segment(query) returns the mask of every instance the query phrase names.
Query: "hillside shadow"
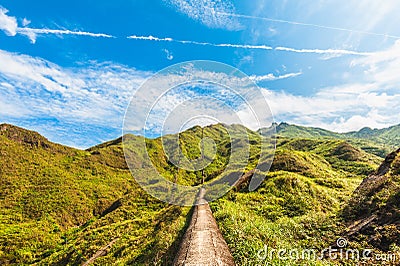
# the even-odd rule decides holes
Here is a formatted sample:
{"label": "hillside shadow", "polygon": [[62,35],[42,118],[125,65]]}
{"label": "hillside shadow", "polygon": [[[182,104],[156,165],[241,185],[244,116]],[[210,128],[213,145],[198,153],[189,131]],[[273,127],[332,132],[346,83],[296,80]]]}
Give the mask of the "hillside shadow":
{"label": "hillside shadow", "polygon": [[173,206],[166,211],[160,214],[162,217],[158,221],[154,227],[154,229],[151,234],[148,235],[149,238],[156,239],[152,243],[148,244],[146,248],[147,252],[136,258],[132,261],[127,262],[130,265],[150,265],[147,263],[152,262],[151,266],[152,265],[172,265],[176,255],[180,247],[181,242],[186,231],[189,226],[194,210],[194,206],[192,206],[188,213],[186,217],[184,226],[182,228],[178,233],[177,236],[165,253],[159,255],[159,251],[164,249],[161,246],[163,241],[158,241],[160,235],[160,231],[169,226],[177,219],[179,219],[182,212],[181,207],[177,206]]}

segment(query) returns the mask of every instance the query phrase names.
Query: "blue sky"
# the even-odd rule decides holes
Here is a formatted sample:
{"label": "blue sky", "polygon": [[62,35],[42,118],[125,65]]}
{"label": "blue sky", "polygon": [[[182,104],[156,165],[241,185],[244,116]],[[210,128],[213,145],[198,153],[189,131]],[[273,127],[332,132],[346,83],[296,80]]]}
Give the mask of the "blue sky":
{"label": "blue sky", "polygon": [[232,65],[247,74],[258,84],[269,104],[276,121],[321,127],[340,132],[360,129],[365,126],[381,128],[400,123],[400,74],[400,34],[399,21],[400,3],[395,0],[372,1],[340,0],[233,1],[223,0],[184,0],[46,1],[1,0],[0,5],[0,121],[14,124],[38,131],[51,140],[76,147],[84,148],[120,136],[125,110],[134,92],[145,80],[158,71],[173,64],[191,60],[212,60]]}

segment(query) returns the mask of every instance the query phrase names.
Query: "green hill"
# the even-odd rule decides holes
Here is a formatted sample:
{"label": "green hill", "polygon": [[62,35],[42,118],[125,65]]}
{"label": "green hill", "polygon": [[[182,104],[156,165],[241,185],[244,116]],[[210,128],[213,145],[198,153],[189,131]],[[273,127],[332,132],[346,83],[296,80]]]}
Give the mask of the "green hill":
{"label": "green hill", "polygon": [[390,146],[395,148],[395,147],[399,145],[400,141],[400,125],[396,125],[391,127],[382,129],[378,129],[364,128],[359,131],[355,132],[353,132],[345,133],[345,136],[354,138],[369,139],[379,143],[383,143]]}
{"label": "green hill", "polygon": [[[107,142],[83,151],[52,143],[35,132],[5,124],[0,126],[0,206],[0,264],[77,265],[90,261],[97,265],[170,265],[190,217],[190,208],[168,205],[150,196],[139,187],[129,171],[124,156],[122,138]],[[344,215],[343,206],[350,210],[357,210],[359,201],[349,200],[357,197],[351,195],[362,181],[377,169],[382,159],[376,155],[375,144],[357,139],[347,140],[342,138],[326,137],[287,137],[279,135],[275,157],[266,179],[256,191],[248,192],[248,178],[222,198],[211,203],[212,210],[227,241],[238,265],[252,265],[260,263],[256,253],[266,245],[272,248],[325,248],[345,231],[351,220],[351,211]],[[164,146],[179,145],[184,154],[192,159],[201,158],[201,138],[206,137],[216,145],[205,147],[204,157],[216,155],[203,172],[179,169],[171,162],[179,160],[179,154],[165,154],[161,139],[147,139],[132,135],[124,135],[125,148],[132,151],[130,161],[136,168],[135,175],[146,174],[150,165],[141,149],[141,143],[145,141],[150,159],[164,177],[184,185],[197,185],[204,181],[230,182],[229,175],[221,175],[228,162],[232,147],[239,148],[239,156],[250,147],[250,158],[245,168],[248,177],[260,156],[260,146],[263,136],[242,126],[217,124],[203,128],[195,127],[176,135],[165,136]],[[264,263],[276,264],[282,262],[269,257]],[[260,161],[267,165],[270,158],[266,157]],[[397,173],[396,167],[391,167],[389,173]],[[330,265],[325,260],[315,264]],[[299,265],[308,265],[303,261],[295,261]],[[396,196],[384,202],[397,201]],[[178,137],[178,144],[172,141]]]}
{"label": "green hill", "polygon": [[[314,127],[307,127],[295,125],[288,124],[288,123],[283,122],[279,124],[274,124],[273,127],[275,127],[276,133],[280,136],[282,136],[290,138],[339,138],[340,134],[323,129]],[[259,130],[259,134],[264,134],[268,132],[270,132],[271,128],[264,128]]]}
{"label": "green hill", "polygon": [[[342,139],[348,141],[353,145],[366,151],[379,156],[383,158],[400,144],[400,125],[393,126],[388,128],[378,129],[364,128],[358,131],[345,133],[338,133],[319,128],[294,125],[283,122],[282,123],[273,125],[276,131],[277,137],[294,138],[323,139]],[[273,127],[269,128],[264,128],[257,131],[262,135],[270,133]]]}
{"label": "green hill", "polygon": [[112,263],[123,263],[148,264],[154,261],[169,261],[177,245],[178,238],[184,229],[189,208],[179,208],[165,204],[147,195],[136,183],[127,168],[119,146],[112,143],[108,143],[85,151],[73,149],[49,142],[37,133],[9,125],[0,125],[0,132],[0,200],[1,209],[0,214],[0,264],[6,264],[73,265],[80,265],[103,247],[115,240],[108,255],[97,260],[97,264]]}
{"label": "green hill", "polygon": [[[259,264],[258,252],[263,249],[265,244],[270,249],[308,249],[323,250],[339,237],[345,226],[341,213],[342,207],[350,199],[353,192],[365,177],[377,168],[382,159],[355,147],[343,140],[325,139],[279,139],[274,161],[264,183],[255,192],[248,192],[244,186],[237,192],[229,192],[226,196],[211,204],[218,223],[232,251],[236,261],[240,265],[252,265]],[[272,265],[328,265],[332,263],[314,261],[310,262],[298,260],[292,261],[282,261],[275,257],[267,257],[262,263]]]}
{"label": "green hill", "polygon": [[[124,157],[122,138],[101,144],[83,151],[52,143],[37,133],[14,126],[5,124],[0,126],[0,167],[1,189],[0,262],[4,264],[37,263],[41,265],[78,265],[88,260],[97,252],[111,243],[107,254],[96,260],[96,264],[113,263],[147,265],[151,263],[170,264],[185,228],[190,209],[168,205],[148,195],[139,187],[129,171]],[[252,144],[250,165],[257,157],[260,138],[258,134],[240,126],[215,125],[207,128],[194,127],[180,134],[180,144],[184,154],[191,158],[200,157],[200,141],[203,136],[212,139],[216,145],[216,156],[212,162],[204,171],[206,182],[216,178],[224,169],[231,153],[231,139],[227,133],[227,127],[241,141],[244,133]],[[146,174],[149,165],[145,158],[145,153],[140,150],[141,142],[145,141],[151,161],[166,178],[185,185],[199,185],[202,181],[202,171],[191,171],[179,169],[173,165],[167,155],[163,152],[161,139],[150,139],[126,134],[125,139],[127,147],[133,151],[134,157],[131,161],[137,165],[139,170],[134,174]],[[173,145],[168,142],[172,136],[166,136],[166,145]]]}

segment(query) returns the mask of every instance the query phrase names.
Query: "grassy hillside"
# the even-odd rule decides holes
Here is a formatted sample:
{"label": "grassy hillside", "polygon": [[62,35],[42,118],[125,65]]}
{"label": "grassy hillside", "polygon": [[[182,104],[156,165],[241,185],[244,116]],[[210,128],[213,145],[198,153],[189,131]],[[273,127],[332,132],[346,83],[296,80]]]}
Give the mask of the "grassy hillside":
{"label": "grassy hillside", "polygon": [[391,127],[382,129],[378,129],[364,128],[357,132],[350,132],[345,134],[346,136],[356,138],[368,139],[372,139],[376,142],[382,143],[386,143],[388,145],[396,147],[400,142],[400,125],[396,125]]}
{"label": "grassy hillside", "polygon": [[[0,264],[79,265],[89,261],[95,265],[125,264],[138,265],[170,265],[190,217],[190,208],[177,207],[163,203],[144,192],[137,184],[128,169],[124,156],[122,138],[107,142],[83,151],[52,143],[37,133],[9,125],[0,125],[0,206]],[[364,200],[350,201],[350,205],[346,205],[353,192],[367,176],[374,172],[382,161],[376,154],[375,147],[362,140],[327,137],[320,138],[308,137],[298,138],[279,136],[275,159],[265,180],[256,191],[248,192],[248,180],[222,198],[212,203],[211,207],[238,265],[253,265],[257,263],[286,263],[273,258],[261,261],[257,258],[258,251],[266,245],[271,248],[326,248],[353,222],[350,214],[360,206],[364,206]],[[233,147],[238,148],[238,157],[250,148],[250,159],[244,168],[250,174],[260,156],[261,135],[238,125],[230,126],[219,124],[203,128],[195,127],[179,134],[179,142],[174,142],[178,135],[166,136],[164,144],[160,139],[147,139],[131,135],[125,135],[125,148],[131,151],[130,163],[136,167],[135,175],[146,175],[151,164],[146,158],[140,144],[145,140],[151,161],[165,178],[184,185],[197,185],[203,182],[229,182],[229,175],[221,175],[229,161]],[[202,171],[179,170],[172,162],[181,160],[179,153],[167,154],[163,151],[163,145],[170,147],[178,144],[184,155],[192,159],[212,157],[212,163]],[[327,261],[309,263],[304,261],[286,261],[287,265],[330,265]],[[398,174],[396,158],[388,173]],[[397,200],[395,195],[383,201],[389,203]],[[211,144],[200,143],[203,137],[207,137]],[[348,206],[348,216],[344,215],[343,206]],[[201,148],[204,144],[204,152],[202,157]],[[264,163],[269,159],[261,158]]]}
{"label": "grassy hillside", "polygon": [[170,260],[178,238],[184,228],[189,209],[169,206],[149,196],[138,187],[126,166],[119,146],[108,144],[85,151],[78,150],[51,143],[39,134],[9,125],[0,125],[0,132],[0,200],[0,264],[30,264],[35,262],[41,265],[78,265],[87,260],[103,247],[115,239],[108,256],[98,260],[97,264],[117,262],[123,263],[146,264]]}
{"label": "grassy hillside", "polygon": [[[154,165],[161,174],[166,178],[179,184],[186,185],[200,185],[203,181],[203,173],[206,182],[212,180],[224,171],[231,158],[233,145],[244,153],[249,149],[250,155],[248,169],[255,166],[253,162],[255,162],[259,155],[261,136],[255,132],[249,130],[243,126],[219,124],[203,128],[196,126],[176,135],[168,135],[163,138],[149,139],[145,139],[131,135],[125,136],[125,148],[130,150],[133,157],[130,161],[135,169],[139,169]],[[101,152],[102,161],[112,165],[116,162],[124,164],[124,157],[122,143],[122,138],[114,141],[108,142],[89,149],[93,153]],[[184,156],[194,161],[201,158],[201,148],[204,144],[204,160],[211,163],[201,171],[192,171],[178,168],[173,162],[182,163]],[[143,167],[142,163],[146,161],[145,156],[146,151],[148,153],[151,161]],[[140,150],[141,146],[139,141],[146,142],[147,151]],[[195,165],[181,164],[187,169],[195,169]],[[201,143],[202,138],[208,139],[211,144]],[[175,152],[169,155],[164,151],[166,149]],[[182,154],[177,153],[178,150],[182,150]],[[232,141],[241,142],[232,144]],[[201,165],[201,160],[199,160],[199,165]],[[212,144],[216,144],[214,148]]]}
{"label": "grassy hillside", "polygon": [[[287,124],[289,123],[281,122],[283,123],[273,125],[275,128],[277,134],[284,137],[291,138],[299,138],[299,137],[311,139],[309,138],[339,138],[340,134],[323,129],[314,127],[307,127],[295,125]],[[264,128],[259,130],[259,133],[264,134],[270,132],[271,128]]]}
{"label": "grassy hillside", "polygon": [[321,250],[330,246],[340,235],[346,226],[341,214],[342,206],[346,203],[362,180],[378,166],[380,158],[355,147],[342,140],[283,139],[282,139],[278,143],[275,160],[265,182],[255,192],[249,192],[244,188],[236,192],[231,192],[219,200],[211,204],[214,214],[238,265],[330,265],[336,262],[322,261],[280,260],[276,257],[268,257],[260,261],[256,254],[266,246],[270,249],[297,249],[310,248]]}
{"label": "grassy hillside", "polygon": [[[95,264],[114,263],[142,265],[170,263],[179,243],[179,238],[184,232],[190,209],[172,206],[161,202],[148,195],[138,186],[128,169],[123,152],[122,138],[107,142],[83,151],[52,143],[37,133],[10,125],[0,125],[1,178],[1,190],[0,261],[4,264],[35,263],[42,265],[54,264],[63,265],[77,265],[87,261],[106,246],[108,252],[95,260]],[[249,148],[247,144],[251,143],[251,159],[248,168],[254,167],[253,163],[259,153],[260,135],[241,126],[214,125],[203,129],[196,127],[180,134],[180,147],[185,155],[193,159],[200,157],[200,141],[203,136],[213,140],[216,146],[215,155],[211,164],[203,171],[190,171],[177,168],[163,151],[161,139],[147,139],[131,135],[125,136],[126,146],[133,151],[132,162],[138,165],[137,174],[146,174],[150,163],[146,161],[144,152],[140,149],[141,143],[145,140],[151,161],[164,177],[184,185],[199,185],[202,181],[204,171],[205,182],[215,179],[225,168],[231,155],[232,139],[244,140],[245,134],[250,140],[243,143],[243,148]],[[165,145],[174,145],[167,141],[174,136],[167,136]],[[227,130],[234,132],[230,139]],[[235,147],[241,147],[241,143],[235,143]]]}
{"label": "grassy hillside", "polygon": [[398,251],[400,246],[400,153],[400,149],[388,155],[382,164],[379,169],[365,179],[356,190],[354,194],[343,211],[343,215],[348,224],[348,229],[346,232],[348,238],[364,246],[368,245],[382,251]]}
{"label": "grassy hillside", "polygon": [[[325,139],[342,139],[348,141],[353,145],[366,151],[379,156],[383,158],[394,149],[396,149],[400,142],[400,125],[393,126],[388,128],[380,129],[363,128],[360,131],[344,133],[338,133],[319,128],[294,125],[282,122],[284,123],[274,125],[277,135],[282,137],[291,138]],[[270,132],[273,128],[265,128],[258,131],[262,135]]]}

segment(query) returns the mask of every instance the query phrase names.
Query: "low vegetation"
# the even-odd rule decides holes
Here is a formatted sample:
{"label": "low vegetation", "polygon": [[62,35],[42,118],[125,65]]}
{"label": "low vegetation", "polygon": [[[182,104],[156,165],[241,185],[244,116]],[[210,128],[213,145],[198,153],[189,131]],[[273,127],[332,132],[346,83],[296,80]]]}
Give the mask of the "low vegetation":
{"label": "low vegetation", "polygon": [[326,265],[335,263],[327,261],[295,259],[283,261],[277,256],[262,256],[265,246],[270,250],[295,250],[312,249],[320,251],[332,245],[345,229],[346,225],[341,213],[342,206],[349,200],[353,192],[364,178],[378,167],[379,157],[354,147],[342,140],[284,139],[280,139],[273,164],[262,186],[253,192],[249,192],[244,189],[237,192],[231,192],[221,199],[211,204],[214,214],[238,264],[245,265]]}
{"label": "low vegetation", "polygon": [[[122,138],[107,142],[83,151],[52,143],[37,133],[9,125],[0,125],[0,220],[0,264],[80,265],[86,262],[95,265],[171,265],[191,215],[191,208],[168,205],[150,196],[138,186],[125,161]],[[364,247],[371,243],[376,250],[391,251],[398,247],[400,160],[396,153],[386,168],[381,165],[383,153],[397,143],[396,130],[380,131],[372,130],[374,138],[358,135],[343,137],[327,131],[282,124],[278,132],[275,158],[265,180],[257,190],[249,192],[245,183],[210,204],[217,221],[238,265],[335,265],[335,261],[323,260],[281,260],[276,256],[264,256],[263,249],[323,249],[333,245],[337,238],[345,236],[356,245]],[[222,174],[232,154],[232,147],[239,148],[238,156],[250,149],[249,161],[243,167],[244,172],[251,172],[260,157],[260,147],[264,132],[254,132],[238,125],[228,126],[219,124],[203,128],[195,127],[176,135],[166,136],[163,143],[161,139],[151,139],[130,135],[124,136],[124,147],[132,152],[128,161],[136,176],[146,174],[152,163],[165,178],[180,184],[193,186],[214,181],[228,183],[231,172]],[[203,171],[180,169],[173,164],[181,160],[182,154],[164,152],[163,145],[167,147],[179,146],[185,156],[198,163],[208,159],[212,161]],[[360,231],[352,225],[371,216],[378,217]],[[146,154],[140,146],[145,141],[151,162],[146,159]],[[393,139],[387,147],[381,143],[388,138]],[[260,161],[268,166],[269,155]],[[209,142],[200,142],[205,137]]]}

